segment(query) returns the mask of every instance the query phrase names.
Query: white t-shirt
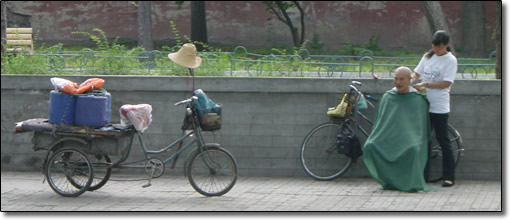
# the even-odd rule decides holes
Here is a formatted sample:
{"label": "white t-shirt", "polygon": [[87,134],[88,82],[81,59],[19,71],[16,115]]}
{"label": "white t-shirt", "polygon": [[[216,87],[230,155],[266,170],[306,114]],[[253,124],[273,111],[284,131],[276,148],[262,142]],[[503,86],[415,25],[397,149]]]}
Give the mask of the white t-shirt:
{"label": "white t-shirt", "polygon": [[[423,56],[420,62],[414,71],[419,74],[423,82],[432,82],[447,81],[453,84],[457,70],[457,58],[449,52],[446,55],[438,56],[435,54],[430,58]],[[431,88],[427,88],[427,94],[426,94],[430,104],[429,112],[434,113],[442,114],[450,112],[450,96],[449,94],[451,85],[447,88],[441,89]]]}

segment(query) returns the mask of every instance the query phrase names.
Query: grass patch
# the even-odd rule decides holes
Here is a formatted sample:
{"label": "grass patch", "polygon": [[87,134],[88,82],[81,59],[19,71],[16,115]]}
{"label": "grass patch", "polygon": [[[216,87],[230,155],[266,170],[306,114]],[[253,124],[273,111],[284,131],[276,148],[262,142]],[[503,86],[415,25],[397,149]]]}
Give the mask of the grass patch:
{"label": "grass patch", "polygon": [[[316,73],[315,76],[326,76],[346,72],[371,72],[389,74],[394,70],[396,66],[404,65],[413,67],[418,64],[423,52],[403,49],[395,50],[384,50],[378,47],[378,35],[373,35],[365,45],[355,45],[349,40],[337,49],[322,47],[318,38],[314,39],[310,45],[306,42],[299,48],[282,45],[272,48],[246,48],[234,54],[235,47],[227,45],[207,44],[199,42],[192,42],[203,45],[204,51],[199,53],[203,60],[202,65],[194,71],[197,76],[216,76],[235,75],[239,72],[249,76],[311,76],[303,73]],[[164,42],[156,45],[156,52],[149,52],[140,47],[136,46],[136,42],[128,39],[108,38],[105,32],[99,29],[93,29],[91,33],[87,32],[72,32],[76,35],[87,35],[94,43],[94,47],[76,46],[66,46],[59,44],[48,47],[45,45],[37,46],[35,55],[21,54],[2,54],[1,66],[3,74],[69,74],[92,75],[165,75],[184,76],[188,74],[188,70],[175,64],[168,59],[168,52],[176,51],[178,47],[170,46],[192,41],[187,36],[179,37],[179,31],[170,22],[174,34],[175,42]],[[467,59],[459,58],[459,70],[484,74],[495,72],[495,59]],[[360,57],[361,53],[363,56],[374,55],[373,59]],[[369,48],[372,52],[365,52]]]}

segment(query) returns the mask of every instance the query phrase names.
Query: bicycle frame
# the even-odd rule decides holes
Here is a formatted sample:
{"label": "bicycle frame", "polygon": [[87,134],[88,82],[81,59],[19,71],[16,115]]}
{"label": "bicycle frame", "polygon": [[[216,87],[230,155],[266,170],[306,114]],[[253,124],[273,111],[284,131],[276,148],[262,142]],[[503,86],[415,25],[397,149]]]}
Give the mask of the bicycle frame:
{"label": "bicycle frame", "polygon": [[[168,151],[182,142],[186,139],[193,136],[196,132],[192,131],[188,133],[186,133],[175,141],[167,146],[159,150],[148,150],[144,142],[144,140],[142,136],[139,132],[136,133],[137,135],[146,159],[148,160],[152,158],[148,155],[155,155],[167,152]],[[167,163],[172,161],[176,158],[183,152],[189,148],[195,143],[199,143],[199,146],[201,146],[200,135],[196,135],[192,140],[191,142],[187,144],[176,152],[168,157],[167,159],[163,161],[164,164],[168,164]]]}
{"label": "bicycle frame", "polygon": [[[179,144],[181,146],[178,150],[163,161],[164,165],[178,158],[180,154],[189,149],[192,145],[196,143],[199,150],[200,150],[200,146],[203,146],[205,142],[204,142],[199,126],[197,122],[199,118],[196,118],[196,112],[193,108],[192,112],[193,130],[190,130],[190,132],[183,132],[182,136],[170,144],[163,148],[159,150],[149,150],[146,145],[143,138],[143,134],[136,130],[132,135],[130,141],[128,145],[127,154],[123,155],[121,159],[110,166],[111,167],[115,167],[119,165],[123,162],[129,157],[135,135],[137,136],[143,152],[145,159],[148,160],[152,159],[149,155],[156,155],[161,154],[167,152]],[[183,148],[182,146],[183,140],[193,137],[190,143],[186,144]]]}

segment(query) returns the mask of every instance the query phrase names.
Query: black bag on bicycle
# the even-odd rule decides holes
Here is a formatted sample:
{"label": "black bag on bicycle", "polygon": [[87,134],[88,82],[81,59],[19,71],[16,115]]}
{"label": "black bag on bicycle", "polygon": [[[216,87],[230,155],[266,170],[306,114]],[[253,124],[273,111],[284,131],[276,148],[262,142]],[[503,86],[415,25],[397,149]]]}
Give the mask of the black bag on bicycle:
{"label": "black bag on bicycle", "polygon": [[[198,110],[199,124],[202,130],[205,131],[213,131],[221,129],[221,109],[215,111],[217,111],[218,112],[209,113],[205,113],[199,111],[201,110]],[[190,130],[194,129],[193,124],[193,122],[191,116],[187,115],[184,118],[183,123],[181,127],[182,130]]]}
{"label": "black bag on bicycle", "polygon": [[339,154],[344,154],[354,160],[358,158],[358,157],[362,155],[361,145],[359,140],[356,135],[350,136],[343,134],[338,134],[337,137],[336,144],[337,150]]}

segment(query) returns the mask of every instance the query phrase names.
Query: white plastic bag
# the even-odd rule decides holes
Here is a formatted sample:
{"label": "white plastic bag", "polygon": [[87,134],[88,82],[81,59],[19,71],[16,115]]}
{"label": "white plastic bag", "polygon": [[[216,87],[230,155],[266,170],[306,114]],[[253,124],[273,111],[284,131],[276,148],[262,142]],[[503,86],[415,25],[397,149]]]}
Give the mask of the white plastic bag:
{"label": "white plastic bag", "polygon": [[69,94],[74,94],[75,92],[78,87],[77,83],[74,82],[66,79],[55,77],[54,77],[50,79],[51,82],[55,88],[56,91],[63,92]]}
{"label": "white plastic bag", "polygon": [[152,121],[152,115],[151,113],[152,109],[151,105],[147,104],[143,104],[133,105],[127,104],[122,106],[119,110],[121,118],[121,124],[125,126],[128,125],[134,125],[135,129],[143,133],[150,125]]}
{"label": "white plastic bag", "polygon": [[358,108],[361,109],[367,109],[368,107],[366,100],[363,95],[360,95],[360,98],[357,104]]}

